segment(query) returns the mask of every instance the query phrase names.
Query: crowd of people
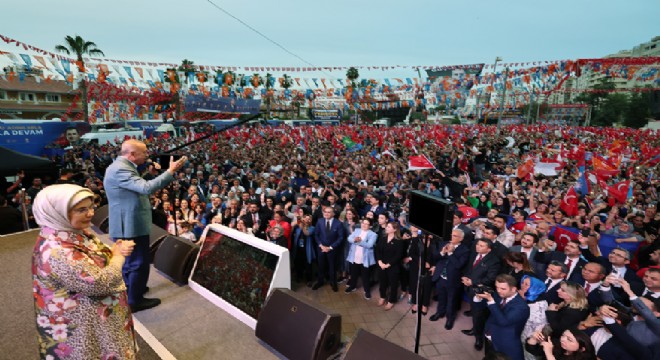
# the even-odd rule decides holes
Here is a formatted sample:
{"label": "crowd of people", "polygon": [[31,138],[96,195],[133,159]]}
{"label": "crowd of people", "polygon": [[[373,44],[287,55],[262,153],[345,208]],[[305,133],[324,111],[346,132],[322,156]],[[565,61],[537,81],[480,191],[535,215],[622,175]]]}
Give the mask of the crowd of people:
{"label": "crowd of people", "polygon": [[[328,283],[334,292],[345,282],[344,292],[351,293],[360,288],[367,302],[377,288],[377,304],[386,311],[401,303],[412,303],[412,312],[431,313],[429,321],[445,320],[444,328],[451,331],[458,316],[471,316],[473,327],[462,332],[475,338],[475,348],[490,354],[499,352],[512,359],[646,359],[660,358],[660,259],[658,196],[660,142],[654,132],[641,130],[542,126],[425,126],[383,128],[347,126],[263,127],[235,128],[194,143],[179,152],[188,158],[169,185],[149,194],[154,223],[174,233],[198,242],[207,223],[219,223],[290,249],[293,279],[316,290]],[[108,202],[104,185],[106,170],[120,155],[119,146],[87,144],[73,147],[61,161],[64,166],[61,182],[76,182],[95,193],[97,206]],[[453,227],[449,240],[425,232],[408,222],[410,189],[454,202]],[[151,159],[137,169],[146,181],[157,179],[161,172],[155,155],[185,143],[186,138],[145,139]],[[408,157],[423,153],[433,165],[432,169],[409,171]],[[557,163],[556,175],[535,174],[534,163]],[[600,239],[611,236],[619,246],[606,249]],[[622,197],[616,184],[629,179],[628,192]],[[13,184],[7,199],[15,199],[15,190],[23,185]],[[466,312],[459,311],[464,301],[470,305]]]}

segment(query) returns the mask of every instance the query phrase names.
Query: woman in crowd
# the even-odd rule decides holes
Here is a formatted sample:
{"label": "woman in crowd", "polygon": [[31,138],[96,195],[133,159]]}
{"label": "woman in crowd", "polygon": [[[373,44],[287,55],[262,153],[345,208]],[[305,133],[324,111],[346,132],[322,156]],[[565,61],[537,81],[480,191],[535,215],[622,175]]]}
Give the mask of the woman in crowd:
{"label": "woman in crowd", "polygon": [[305,281],[310,288],[312,286],[313,272],[313,264],[316,257],[315,242],[313,238],[314,234],[314,227],[312,224],[312,214],[301,214],[297,222],[292,231],[292,256],[294,267],[296,280],[299,282]]}
{"label": "woman in crowd", "polygon": [[236,226],[235,227],[238,231],[251,235],[253,235],[252,228],[248,228],[243,220],[239,218],[235,223]]}
{"label": "woman in crowd", "polygon": [[397,300],[397,294],[399,283],[399,274],[404,251],[403,250],[403,242],[401,241],[398,222],[389,222],[385,227],[385,236],[377,244],[375,250],[375,258],[380,269],[379,278],[379,290],[380,298],[378,303],[379,307],[385,305],[384,309],[388,310],[392,309]]}
{"label": "woman in crowd", "polygon": [[193,232],[198,240],[199,239],[206,225],[205,211],[205,207],[203,203],[200,203],[195,206],[194,211],[195,215],[193,224]]}
{"label": "woman in crowd", "polygon": [[348,293],[355,291],[357,287],[358,278],[361,278],[364,291],[364,296],[367,300],[371,299],[370,284],[370,278],[371,268],[375,263],[374,251],[373,247],[376,245],[377,235],[371,229],[371,220],[366,218],[360,221],[360,228],[355,229],[348,237],[348,242],[350,245],[347,260],[350,264],[351,275],[345,292]]}
{"label": "woman in crowd", "polygon": [[285,236],[284,235],[284,231],[282,227],[278,224],[274,226],[270,228],[270,229],[266,234],[267,241],[276,244],[285,248],[287,248],[288,244],[288,242]]}
{"label": "woman in crowd", "polygon": [[63,184],[49,186],[40,191],[35,200],[34,207],[35,218],[41,229],[33,254],[32,262],[34,295],[40,356],[44,359],[66,358],[75,359],[136,359],[136,353],[130,309],[127,300],[126,289],[122,275],[122,269],[125,259],[133,250],[133,242],[118,240],[112,247],[108,247],[99,240],[90,228],[93,215],[93,192],[76,185]]}
{"label": "woman in crowd", "polygon": [[525,348],[528,352],[541,359],[554,360],[597,360],[595,350],[590,338],[587,334],[574,328],[571,328],[564,331],[555,338],[550,338],[541,331],[537,331],[527,340]]}
{"label": "woman in crowd", "polygon": [[[548,304],[545,298],[546,287],[543,281],[533,276],[528,275],[524,275],[521,280],[519,294],[527,303],[530,309],[530,315],[521,334],[521,341],[525,341],[537,331],[548,325],[545,311],[547,310]],[[525,357],[529,360],[534,360],[535,356],[531,356],[526,352]]]}
{"label": "woman in crowd", "polygon": [[524,275],[531,276],[535,275],[532,269],[526,254],[521,252],[507,252],[504,257],[504,259],[508,266],[506,272],[507,274],[511,275],[515,278],[517,283],[520,284]]}
{"label": "woman in crowd", "polygon": [[577,327],[581,321],[585,319],[589,314],[588,303],[584,289],[579,285],[575,283],[566,281],[561,283],[558,291],[558,295],[562,302],[558,304],[550,304],[546,312],[546,316],[549,324],[552,329],[553,336],[558,336],[568,329]]}
{"label": "woman in crowd", "polygon": [[[354,209],[350,208],[345,211],[345,219],[342,223],[345,229],[345,233],[351,235],[356,229],[360,228],[360,221],[357,213]],[[348,258],[350,248],[349,244],[344,244],[343,249],[343,255],[340,268],[340,278],[349,279],[351,271],[350,262]]]}
{"label": "woman in crowd", "polygon": [[[421,231],[412,224],[410,228],[411,234],[411,241],[406,256],[403,261],[409,265],[409,288],[411,296],[412,310],[413,314],[417,312],[418,308],[417,294],[418,290],[417,286],[419,281],[420,269],[420,264],[423,264],[422,275],[431,268],[433,256],[438,253],[436,238],[430,234],[428,239],[421,235]],[[421,300],[421,311],[423,315],[427,314],[430,303],[432,288],[431,276],[426,276],[421,284],[424,296]],[[427,246],[426,251],[426,257],[421,259],[425,244]]]}
{"label": "woman in crowd", "polygon": [[280,235],[285,238],[285,243],[284,247],[291,250],[291,227],[290,223],[286,221],[286,217],[284,212],[280,210],[273,212],[273,219],[269,221],[269,228],[280,227],[281,233]]}

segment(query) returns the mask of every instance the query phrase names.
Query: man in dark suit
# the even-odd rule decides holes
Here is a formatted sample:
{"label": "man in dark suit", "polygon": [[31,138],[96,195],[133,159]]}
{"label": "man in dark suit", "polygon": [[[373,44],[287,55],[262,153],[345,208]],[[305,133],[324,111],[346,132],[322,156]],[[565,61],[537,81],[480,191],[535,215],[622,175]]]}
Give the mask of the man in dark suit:
{"label": "man in dark suit", "polygon": [[521,241],[521,245],[515,245],[508,250],[511,252],[521,252],[526,255],[531,267],[535,274],[543,274],[545,271],[545,265],[539,263],[534,260],[534,258],[537,252],[537,247],[535,246],[539,243],[539,238],[537,234],[529,232],[522,234]]}
{"label": "man in dark suit", "polygon": [[317,257],[319,269],[318,274],[317,283],[313,285],[312,290],[316,290],[324,284],[326,274],[327,274],[333,291],[337,293],[338,289],[336,279],[335,265],[337,256],[342,256],[338,252],[346,236],[344,227],[339,220],[334,218],[334,211],[331,207],[327,207],[322,210],[323,218],[317,222],[314,232],[314,237],[318,246],[317,253]]}
{"label": "man in dark suit", "polygon": [[[628,267],[631,257],[630,253],[628,250],[618,247],[612,250],[607,257],[601,256],[594,256],[588,248],[588,246],[582,245],[581,246],[582,255],[588,260],[592,262],[597,262],[604,266],[606,274],[615,274],[617,277],[622,278],[628,282],[635,293],[640,295],[644,288],[642,280],[637,276],[635,272]],[[614,290],[616,299],[627,299],[619,286],[616,284]],[[580,236],[581,244],[585,244],[585,240]],[[631,304],[627,300],[623,302],[628,306]]]}
{"label": "man in dark suit", "polygon": [[264,214],[259,212],[259,206],[257,202],[248,203],[247,213],[241,217],[247,228],[252,228],[254,235],[261,238],[265,238],[265,230],[268,224],[268,219],[264,218]]}
{"label": "man in dark suit", "polygon": [[541,245],[534,257],[534,260],[540,263],[547,264],[553,261],[557,261],[566,264],[567,272],[566,280],[581,284],[585,281],[582,277],[582,267],[588,262],[581,257],[580,243],[576,240],[570,240],[566,245],[563,252],[555,251],[549,251],[545,245],[545,243],[541,243]]}
{"label": "man in dark suit", "polygon": [[359,216],[365,216],[369,211],[373,212],[375,219],[380,214],[385,212],[386,209],[381,205],[380,197],[374,193],[369,193],[365,199],[367,203],[362,209]]}
{"label": "man in dark suit", "polygon": [[464,234],[463,241],[464,245],[471,246],[474,240],[474,232],[466,225],[462,223],[462,219],[464,216],[463,212],[459,211],[455,211],[453,217],[453,229],[457,229],[461,230]]}
{"label": "man in dark suit", "polygon": [[562,282],[565,280],[567,271],[567,266],[563,263],[555,260],[550,262],[546,269],[546,275],[545,284],[546,286],[545,297],[548,304],[558,304],[564,300],[559,298],[558,291]]}
{"label": "man in dark suit", "polygon": [[147,147],[143,142],[135,140],[127,140],[122,143],[121,154],[106,170],[104,181],[104,186],[109,203],[109,235],[111,239],[134,240],[135,244],[133,253],[127,257],[122,269],[124,280],[127,286],[128,300],[132,313],[154,307],[160,304],[160,299],[148,299],[143,296],[147,289],[150,265],[149,235],[151,230],[152,218],[151,206],[148,195],[172,182],[177,171],[182,168],[187,160],[185,156],[177,161],[171,161],[169,169],[153,180],[147,181],[140,177],[137,167],[145,163],[148,155]]}
{"label": "man in dark suit", "polygon": [[584,283],[582,285],[585,291],[589,305],[589,308],[592,313],[596,311],[596,309],[604,304],[599,289],[606,274],[605,269],[602,265],[596,262],[588,262],[582,269],[582,276],[584,279]]}
{"label": "man in dark suit", "polygon": [[483,291],[486,287],[492,289],[496,277],[500,268],[500,259],[492,252],[493,244],[489,239],[482,238],[476,240],[474,252],[471,255],[467,265],[465,273],[461,280],[463,285],[467,287],[467,292],[470,300],[473,324],[473,328],[469,330],[462,330],[463,333],[470,336],[475,336],[475,348],[479,351],[483,349],[484,333],[484,328],[488,314],[488,310],[486,304],[482,303],[481,299],[475,297],[477,291]]}
{"label": "man in dark suit", "polygon": [[[499,274],[495,281],[496,294],[488,292],[477,294],[476,296],[487,301],[488,307],[490,314],[486,324],[486,332],[490,335],[494,351],[500,352],[509,356],[513,360],[524,360],[522,344],[520,340],[521,334],[530,314],[530,310],[525,300],[518,295],[518,287],[513,276],[505,274]],[[488,346],[486,352],[489,353]]]}
{"label": "man in dark suit", "polygon": [[442,249],[439,254],[435,265],[431,270],[433,274],[432,280],[435,282],[438,295],[438,301],[436,313],[430,317],[430,321],[436,321],[446,315],[447,319],[444,328],[448,330],[452,329],[455,321],[457,304],[460,300],[461,288],[461,277],[463,269],[467,263],[470,253],[469,247],[462,242],[464,235],[463,231],[459,229],[453,229],[450,242],[443,242],[438,246]]}

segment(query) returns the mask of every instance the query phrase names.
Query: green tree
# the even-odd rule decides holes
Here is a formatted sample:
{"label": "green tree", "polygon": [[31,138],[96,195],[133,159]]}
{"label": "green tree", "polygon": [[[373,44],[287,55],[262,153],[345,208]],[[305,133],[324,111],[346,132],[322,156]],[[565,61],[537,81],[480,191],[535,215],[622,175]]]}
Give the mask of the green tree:
{"label": "green tree", "polygon": [[354,88],[356,87],[356,85],[355,80],[359,78],[359,74],[358,70],[354,67],[350,67],[347,71],[346,76],[349,81],[350,79],[351,84],[349,85]]}
{"label": "green tree", "polygon": [[292,78],[286,74],[284,74],[282,79],[281,86],[286,90],[288,90],[293,84]]}
{"label": "green tree", "polygon": [[633,128],[640,128],[646,125],[651,114],[650,107],[650,97],[648,93],[644,92],[636,92],[631,94],[630,98],[628,100],[628,104],[626,112],[624,116],[624,125]]}
{"label": "green tree", "polygon": [[605,97],[602,101],[595,116],[592,117],[594,125],[611,126],[616,123],[620,123],[623,119],[623,117],[628,108],[628,96],[623,93],[612,93]]}
{"label": "green tree", "polygon": [[[80,36],[76,35],[75,38],[70,36],[66,36],[64,45],[57,45],[55,48],[56,51],[64,53],[68,55],[75,55],[79,68],[84,74],[85,70],[83,55],[87,55],[98,56],[98,55],[105,56],[103,52],[99,49],[95,43],[90,41],[86,41]],[[89,121],[88,98],[87,85],[85,75],[80,82],[80,86],[82,95],[82,101],[84,120],[88,122]]]}
{"label": "green tree", "polygon": [[[350,67],[347,71],[346,76],[349,81],[350,81],[350,87],[354,90],[352,91],[357,91],[358,83],[357,85],[356,81],[359,77],[359,73],[357,69],[354,67]],[[357,107],[355,111],[356,117],[356,124],[357,122],[357,111],[358,113]],[[354,101],[352,99],[348,99],[349,103]],[[349,84],[346,85],[349,86]]]}
{"label": "green tree", "polygon": [[272,103],[273,93],[272,88],[274,84],[274,80],[275,80],[270,73],[267,73],[265,77],[264,82],[266,90],[266,94],[265,98],[266,102],[266,111],[265,118],[267,121],[270,117],[271,103]]}

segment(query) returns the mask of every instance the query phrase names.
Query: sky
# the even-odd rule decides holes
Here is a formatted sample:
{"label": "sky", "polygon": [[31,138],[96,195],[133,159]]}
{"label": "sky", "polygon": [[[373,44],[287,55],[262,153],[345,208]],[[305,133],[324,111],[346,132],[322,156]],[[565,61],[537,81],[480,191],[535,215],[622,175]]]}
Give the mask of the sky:
{"label": "sky", "polygon": [[[3,3],[0,34],[49,51],[62,42],[66,35],[77,35],[94,42],[110,59],[178,63],[185,58],[202,65],[231,66],[280,66],[295,67],[318,66],[438,66],[483,63],[492,64],[496,56],[502,57],[504,63],[601,57],[649,41],[660,34],[660,0],[558,0],[552,1],[524,0],[412,0],[404,1],[382,0],[344,0],[312,1],[308,0],[252,1],[194,0],[115,0],[111,1],[79,0],[56,1],[48,0],[24,0]],[[241,23],[237,18],[287,49],[283,50]],[[0,42],[0,50],[18,51],[16,47]],[[412,70],[400,70],[399,76],[417,76]]]}

